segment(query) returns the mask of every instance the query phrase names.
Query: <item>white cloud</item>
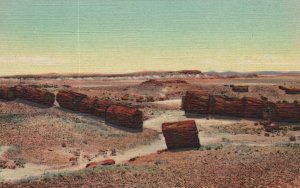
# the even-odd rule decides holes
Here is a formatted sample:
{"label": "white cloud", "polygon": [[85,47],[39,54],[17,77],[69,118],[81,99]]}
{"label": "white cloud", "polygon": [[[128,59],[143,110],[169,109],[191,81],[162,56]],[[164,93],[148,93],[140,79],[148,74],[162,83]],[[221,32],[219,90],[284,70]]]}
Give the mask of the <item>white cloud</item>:
{"label": "white cloud", "polygon": [[9,63],[7,64],[14,63],[19,63],[30,64],[47,65],[57,64],[60,62],[52,58],[39,56],[14,56],[8,57],[6,56],[2,57],[4,56],[0,57],[0,64]]}

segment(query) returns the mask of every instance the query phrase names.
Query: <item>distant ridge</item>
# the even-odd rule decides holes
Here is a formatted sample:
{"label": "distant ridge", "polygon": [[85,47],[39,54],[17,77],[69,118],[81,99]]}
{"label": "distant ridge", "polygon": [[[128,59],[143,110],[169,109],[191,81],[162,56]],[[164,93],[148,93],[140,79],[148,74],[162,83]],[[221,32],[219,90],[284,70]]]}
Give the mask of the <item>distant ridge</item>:
{"label": "distant ridge", "polygon": [[93,77],[91,78],[98,77],[109,77],[107,78],[114,77],[133,77],[152,76],[161,76],[163,77],[169,75],[167,76],[178,75],[203,75],[202,71],[196,70],[182,70],[178,71],[146,71],[129,73],[119,74],[108,74],[88,73],[84,73],[78,74],[74,73],[70,74],[59,74],[55,73],[41,74],[31,74],[33,75],[28,74],[20,75],[4,76],[0,76],[0,78],[7,78],[5,79],[14,78],[18,79],[21,78],[28,79],[33,78],[35,79],[50,78],[54,79],[59,78],[82,78]]}

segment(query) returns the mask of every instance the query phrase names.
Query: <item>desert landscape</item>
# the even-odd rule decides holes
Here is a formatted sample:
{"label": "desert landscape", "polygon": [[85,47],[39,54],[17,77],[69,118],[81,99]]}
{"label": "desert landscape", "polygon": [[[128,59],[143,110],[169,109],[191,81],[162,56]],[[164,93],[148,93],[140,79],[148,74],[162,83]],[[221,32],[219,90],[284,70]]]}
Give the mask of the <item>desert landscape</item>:
{"label": "desert landscape", "polygon": [[278,73],[274,74],[260,73],[239,74],[213,73],[191,70],[187,71],[146,72],[118,75],[24,75],[0,78],[0,187],[210,187],[300,187],[300,102],[300,76],[296,73]]}

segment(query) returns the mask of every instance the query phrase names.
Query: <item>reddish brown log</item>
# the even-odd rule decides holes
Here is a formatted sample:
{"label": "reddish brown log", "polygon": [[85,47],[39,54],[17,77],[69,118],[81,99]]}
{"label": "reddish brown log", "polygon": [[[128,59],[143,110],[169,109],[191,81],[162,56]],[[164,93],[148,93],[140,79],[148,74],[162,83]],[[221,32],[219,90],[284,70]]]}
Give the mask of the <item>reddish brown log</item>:
{"label": "reddish brown log", "polygon": [[273,121],[290,122],[299,122],[300,120],[300,107],[298,104],[290,103],[279,103],[281,104],[276,104],[276,106],[274,114],[272,118]]}
{"label": "reddish brown log", "polygon": [[162,125],[162,131],[165,138],[165,141],[168,149],[191,148],[199,148],[200,146],[200,142],[198,136],[198,132],[196,124],[194,120],[189,120],[187,121],[164,123]]}
{"label": "reddish brown log", "polygon": [[243,109],[243,104],[241,100],[237,98],[226,98],[224,106],[225,110],[224,116],[225,115],[238,117],[242,117],[243,115],[244,107]]}
{"label": "reddish brown log", "polygon": [[67,91],[61,90],[57,93],[57,95],[56,99],[60,106],[60,107],[68,109],[74,111],[79,111],[79,107],[82,100],[88,98],[87,95],[71,91]]}
{"label": "reddish brown log", "polygon": [[55,101],[55,94],[52,93],[44,89],[39,89],[31,87],[25,86],[16,86],[15,89],[15,96],[18,98],[22,99],[36,103],[48,106],[53,106]]}
{"label": "reddish brown log", "polygon": [[284,90],[286,94],[300,94],[300,88],[288,88],[283,86],[279,86],[279,89]]}
{"label": "reddish brown log", "polygon": [[210,103],[209,103],[210,105],[209,110],[210,108],[210,113],[215,114],[225,114],[226,112],[225,105],[226,101],[225,97],[217,95],[215,96],[210,96]]}
{"label": "reddish brown log", "polygon": [[270,119],[274,110],[275,106],[275,104],[270,102],[257,99],[253,98],[245,97],[242,99],[244,106],[244,112],[243,117],[249,118],[266,119]]}
{"label": "reddish brown log", "polygon": [[249,92],[249,86],[236,86],[232,85],[231,87],[233,92]]}
{"label": "reddish brown log", "polygon": [[96,99],[94,102],[94,104],[92,114],[98,116],[103,117],[104,119],[106,112],[106,111],[110,105],[111,106],[113,103],[113,102],[105,100],[100,100]]}
{"label": "reddish brown log", "polygon": [[185,96],[182,99],[182,108],[188,113],[193,113],[208,114],[209,112],[209,96],[207,93],[198,91],[187,91]]}
{"label": "reddish brown log", "polygon": [[115,163],[116,162],[112,159],[107,159],[107,160],[92,162],[87,164],[86,167],[87,168],[96,168],[96,167],[101,165],[105,166],[110,165],[114,165]]}
{"label": "reddish brown log", "polygon": [[139,110],[138,109],[125,106],[121,105],[112,105],[107,109],[106,114],[106,122],[129,128],[133,128],[138,129],[142,128],[143,124],[143,113]]}
{"label": "reddish brown log", "polygon": [[4,87],[0,87],[0,99],[7,100],[7,101],[11,101],[16,99],[15,92],[15,91],[14,87],[8,87],[2,86]]}

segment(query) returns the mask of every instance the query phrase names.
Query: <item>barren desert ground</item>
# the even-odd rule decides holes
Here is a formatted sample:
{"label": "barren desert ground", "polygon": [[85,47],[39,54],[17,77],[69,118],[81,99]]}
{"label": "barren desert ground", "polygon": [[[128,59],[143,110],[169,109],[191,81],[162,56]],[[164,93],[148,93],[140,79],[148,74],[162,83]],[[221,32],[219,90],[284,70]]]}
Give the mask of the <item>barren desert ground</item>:
{"label": "barren desert ground", "polygon": [[[89,96],[136,108],[143,112],[143,128],[137,130],[107,123],[103,117],[61,108],[56,100],[54,106],[49,107],[22,99],[17,99],[12,101],[0,100],[0,187],[300,187],[300,122],[276,121],[269,122],[263,119],[236,117],[219,114],[187,114],[182,108],[182,97],[189,91],[200,91],[210,94],[237,98],[250,97],[257,99],[263,99],[273,103],[297,103],[300,99],[300,94],[289,95],[277,87],[282,86],[290,88],[300,88],[300,76],[271,76],[223,78],[189,76],[155,77],[141,76],[137,77],[122,77],[48,78],[21,79],[13,78],[0,79],[0,87],[6,87],[24,85],[46,90],[57,95],[59,90],[69,90]],[[201,145],[199,148],[167,149],[165,139],[162,133],[162,124],[166,122],[175,122],[184,120],[195,120]],[[238,85],[249,86],[249,92],[233,92],[230,85]],[[113,164],[105,165],[96,162],[114,160]]]}

